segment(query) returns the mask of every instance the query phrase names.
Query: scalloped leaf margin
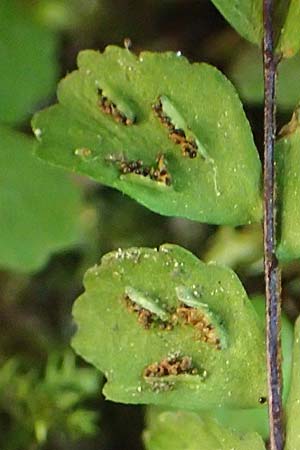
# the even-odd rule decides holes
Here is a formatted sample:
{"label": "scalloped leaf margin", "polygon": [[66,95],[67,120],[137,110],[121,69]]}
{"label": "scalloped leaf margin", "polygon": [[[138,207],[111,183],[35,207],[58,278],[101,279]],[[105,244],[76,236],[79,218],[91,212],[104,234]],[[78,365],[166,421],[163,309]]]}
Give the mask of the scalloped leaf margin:
{"label": "scalloped leaf margin", "polygon": [[[185,249],[172,245],[164,245],[158,249],[134,248],[110,253],[104,256],[100,265],[88,270],[84,280],[85,292],[75,303],[73,313],[78,329],[73,341],[75,351],[106,374],[107,382],[104,388],[104,393],[108,399],[125,403],[152,403],[187,409],[205,409],[222,405],[234,407],[259,407],[261,399],[265,397],[266,385],[264,337],[260,321],[236,275],[229,269],[203,263]],[[247,387],[243,381],[247,378]]]}
{"label": "scalloped leaf margin", "polygon": [[128,50],[109,45],[104,52],[86,51],[80,53],[78,59],[79,70],[70,74],[59,83],[58,94],[59,103],[34,116],[33,129],[39,141],[37,155],[49,162],[88,176],[102,183],[120,190],[152,210],[166,216],[179,216],[203,222],[236,225],[260,221],[262,214],[261,191],[261,166],[249,125],[236,92],[228,80],[215,68],[206,64],[190,64],[187,59],[174,53],[141,53],[138,58]]}

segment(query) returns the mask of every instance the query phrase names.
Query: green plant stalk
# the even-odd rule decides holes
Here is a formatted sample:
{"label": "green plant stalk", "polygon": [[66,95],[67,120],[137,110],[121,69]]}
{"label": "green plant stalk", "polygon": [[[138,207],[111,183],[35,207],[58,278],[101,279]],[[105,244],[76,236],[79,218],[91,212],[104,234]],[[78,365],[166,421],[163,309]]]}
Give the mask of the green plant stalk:
{"label": "green plant stalk", "polygon": [[268,384],[268,395],[270,438],[270,450],[283,450],[284,444],[282,401],[281,347],[280,332],[281,324],[280,320],[281,306],[281,277],[278,262],[275,254],[276,244],[276,222],[275,203],[276,187],[274,155],[276,128],[276,74],[277,62],[274,51],[272,14],[274,4],[273,0],[263,0],[263,14],[264,30],[263,49],[264,71],[264,257],[266,300],[266,332]]}

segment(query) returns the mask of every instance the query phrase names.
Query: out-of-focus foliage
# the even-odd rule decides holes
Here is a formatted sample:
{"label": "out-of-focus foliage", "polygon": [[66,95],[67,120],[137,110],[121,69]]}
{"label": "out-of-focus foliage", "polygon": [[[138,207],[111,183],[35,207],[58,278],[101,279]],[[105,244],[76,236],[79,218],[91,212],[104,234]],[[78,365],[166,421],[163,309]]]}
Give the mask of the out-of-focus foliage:
{"label": "out-of-focus foliage", "polygon": [[87,26],[89,27],[97,20],[101,20],[101,14],[102,0],[85,0],[84,2],[81,0],[21,0],[26,6],[32,8],[32,15],[37,21],[45,26],[55,30],[72,31],[80,31]]}
{"label": "out-of-focus foliage", "polygon": [[233,269],[243,268],[249,272],[251,269],[255,270],[260,262],[262,262],[263,251],[262,246],[262,230],[260,225],[254,225],[242,228],[220,227],[216,233],[211,238],[208,243],[208,250],[204,256],[204,260],[207,262],[213,261],[221,265],[227,266]]}
{"label": "out-of-focus foliage", "polygon": [[[263,79],[262,56],[257,48],[248,46],[241,46],[237,48],[236,56],[233,59],[228,71],[229,78],[233,81],[239,93],[246,103],[252,105],[263,105]],[[279,66],[278,71],[277,105],[279,110],[284,111],[293,110],[297,102],[300,98],[300,53],[293,58],[282,61]]]}
{"label": "out-of-focus foliage", "polygon": [[279,258],[283,260],[292,260],[300,257],[300,207],[299,209],[300,200],[300,106],[298,106],[294,113],[290,122],[282,128],[276,146],[276,156],[278,180],[278,212],[280,227],[278,239],[278,248],[277,253]]}
{"label": "out-of-focus foliage", "polygon": [[300,425],[300,320],[299,317],[295,325],[295,335],[293,357],[293,362],[292,383],[289,397],[287,407],[287,430],[285,450],[295,450],[299,448],[300,444],[300,435],[299,431]]}
{"label": "out-of-focus foliage", "polygon": [[262,4],[261,0],[235,0],[231,1],[225,0],[211,0],[215,5],[236,30],[246,39],[255,44],[260,44],[261,42],[263,30],[263,25]]}
{"label": "out-of-focus foliage", "polygon": [[66,58],[62,64],[67,67],[71,63],[73,58],[72,51],[76,52],[76,49],[89,47],[94,41],[96,36],[105,34],[109,36],[112,32],[117,33],[112,24],[113,14],[116,7],[116,3],[112,4],[109,0],[19,0],[31,15],[36,24],[60,36],[64,36],[64,45],[67,41],[72,46],[63,52]]}
{"label": "out-of-focus foliage", "polygon": [[21,4],[20,0],[1,0],[0,5],[0,99],[0,122],[10,124],[18,124],[29,118],[35,109],[53,93],[54,87],[59,72],[57,59],[58,45],[58,37],[52,32],[37,24],[29,13],[25,6]]}
{"label": "out-of-focus foliage", "polygon": [[[261,45],[263,37],[263,2],[260,0],[211,0],[215,5],[236,30],[246,39],[255,44]],[[294,56],[300,47],[300,33],[299,29],[300,13],[300,5],[298,0],[275,0],[273,10],[275,34],[276,51],[282,56],[286,58]]]}
{"label": "out-of-focus foliage", "polygon": [[[208,231],[208,226],[200,223],[181,218],[169,218],[155,214],[128,197],[123,195],[117,191],[104,188],[102,188],[92,204],[97,206],[98,216],[98,224],[97,228],[99,235],[98,239],[101,255],[115,249],[136,246],[142,246],[153,247],[158,246],[166,241],[170,243],[179,243],[189,249],[195,248],[197,249],[205,242]],[[97,262],[99,259],[99,250],[96,256]]]}
{"label": "out-of-focus foliage", "polygon": [[42,372],[36,367],[25,370],[15,357],[3,363],[0,372],[0,405],[2,418],[0,428],[0,440],[1,448],[8,450],[17,450],[25,448],[39,448],[52,435],[60,434],[73,439],[84,436],[94,434],[96,430],[97,413],[88,409],[83,402],[95,395],[99,389],[101,376],[92,369],[88,368],[77,368],[75,364],[75,356],[67,351],[63,356],[54,354],[50,356],[45,368]]}
{"label": "out-of-focus foliage", "polygon": [[277,52],[285,58],[289,58],[295,55],[299,51],[300,47],[300,31],[299,27],[300,19],[300,4],[299,0],[290,0],[287,2],[286,0],[282,0],[277,3],[284,5],[279,8],[279,12],[284,18],[283,23],[281,28],[277,45]]}
{"label": "out-of-focus foliage", "polygon": [[214,450],[212,449],[225,450],[233,449],[238,450],[264,450],[265,448],[262,438],[256,433],[246,433],[243,435],[236,434],[222,426],[211,417],[203,417],[191,412],[184,412],[162,411],[152,408],[148,417],[148,426],[144,434],[144,439],[147,450]]}
{"label": "out-of-focus foliage", "polygon": [[35,141],[27,136],[0,125],[0,174],[1,184],[0,207],[0,267],[12,269],[23,272],[28,272],[36,270],[45,264],[50,254],[60,250],[69,248],[79,243],[80,239],[80,224],[81,202],[79,189],[61,170],[47,166],[43,161],[39,161],[33,154]]}
{"label": "out-of-focus foliage", "polygon": [[1,245],[0,268],[28,272],[35,271],[45,264],[51,254],[77,245],[81,241],[80,230],[81,196],[79,187],[61,171],[47,166],[33,155],[35,144],[34,140],[26,135],[18,132],[7,125],[15,126],[29,118],[34,109],[53,92],[58,70],[57,52],[58,48],[58,36],[35,22],[25,4],[20,0],[3,0],[0,5],[0,99],[0,181],[1,185],[0,208],[0,241]]}

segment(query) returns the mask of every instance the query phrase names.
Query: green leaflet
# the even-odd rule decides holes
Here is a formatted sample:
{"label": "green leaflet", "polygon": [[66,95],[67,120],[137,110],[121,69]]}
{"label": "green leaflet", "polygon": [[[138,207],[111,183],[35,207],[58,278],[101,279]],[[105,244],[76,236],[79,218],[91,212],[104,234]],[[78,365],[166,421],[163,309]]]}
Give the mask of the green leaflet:
{"label": "green leaflet", "polygon": [[60,84],[58,90],[59,104],[37,114],[33,120],[33,129],[40,142],[37,152],[40,157],[52,163],[89,176],[109,186],[119,189],[152,210],[168,216],[181,216],[200,221],[218,224],[224,223],[236,225],[261,220],[261,168],[249,126],[234,88],[220,72],[206,64],[191,64],[183,57],[173,53],[142,53],[137,57],[126,49],[110,46],[102,54],[94,51],[84,51],[79,54],[78,61],[79,70],[68,75]]}
{"label": "green leaflet", "polygon": [[[236,30],[242,36],[249,41],[260,46],[263,38],[263,2],[260,0],[211,0],[221,13]],[[276,51],[284,57],[289,57],[294,56],[300,47],[300,33],[299,29],[300,13],[300,5],[299,0],[274,0],[274,23],[276,47]]]}
{"label": "green leaflet", "polygon": [[38,160],[32,153],[36,142],[22,134],[1,126],[0,131],[0,236],[0,267],[24,272],[33,271],[42,266],[53,252],[70,247],[79,242],[79,221],[81,206],[79,191],[61,171],[50,167]]}
{"label": "green leaflet", "polygon": [[212,2],[226,19],[238,32],[242,36],[246,39],[255,44],[261,44],[263,33],[262,3],[261,0],[212,0]]}
{"label": "green leaflet", "polygon": [[144,434],[144,439],[146,450],[213,450],[211,449],[226,450],[232,449],[237,450],[265,450],[264,442],[260,436],[256,433],[248,433],[244,435],[239,435],[232,432],[219,424],[212,418],[203,418],[195,413],[183,411],[177,412],[168,411],[160,412],[152,408],[148,417],[148,426]]}
{"label": "green leaflet", "polygon": [[[134,248],[110,253],[103,257],[101,264],[89,270],[84,278],[85,292],[75,303],[73,313],[78,329],[73,341],[73,346],[77,353],[105,373],[107,380],[104,390],[105,397],[118,402],[162,404],[171,407],[200,410],[225,405],[236,407],[259,407],[259,400],[266,395],[266,381],[263,331],[257,316],[238,279],[231,270],[213,265],[206,265],[186,250],[175,245],[164,245],[158,249]],[[183,286],[189,289],[195,299],[206,305],[206,309],[187,306],[178,295],[178,286],[181,291]],[[142,301],[137,302],[128,287],[134,288],[134,293],[152,303],[151,309]],[[160,314],[155,313],[154,305],[159,309]],[[161,315],[162,309],[167,317]]]}
{"label": "green leaflet", "polygon": [[294,346],[293,357],[292,380],[291,388],[288,400],[286,412],[286,418],[287,422],[286,431],[286,441],[285,450],[297,450],[300,446],[300,435],[299,431],[300,425],[300,360],[300,320],[299,317],[295,325],[295,333]]}
{"label": "green leaflet", "polygon": [[[228,76],[232,80],[243,100],[251,105],[263,105],[263,73],[261,52],[255,47],[245,46],[241,46],[238,50],[232,64],[229,68]],[[277,100],[277,108],[281,111],[293,111],[295,104],[300,98],[300,87],[299,83],[300,71],[300,53],[293,58],[282,60],[278,67]]]}
{"label": "green leaflet", "polygon": [[299,115],[300,110],[298,106],[290,122],[281,130],[280,135],[276,145],[276,159],[278,179],[278,205],[280,229],[278,240],[277,256],[283,261],[295,259],[300,257],[300,210],[299,206],[300,196],[300,167],[299,163],[300,159],[300,138]]}
{"label": "green leaflet", "polygon": [[283,57],[288,58],[294,56],[298,51],[300,47],[300,30],[299,26],[300,20],[300,4],[299,0],[289,0],[289,5],[287,11],[286,10],[285,22],[281,30],[277,47],[277,51],[281,53]]}
{"label": "green leaflet", "polygon": [[0,122],[8,124],[18,124],[30,116],[37,105],[53,92],[57,78],[58,66],[55,57],[57,49],[57,38],[55,34],[40,26],[32,20],[25,5],[21,6],[21,2],[17,0],[1,0],[0,5],[0,63],[1,67],[0,76]]}

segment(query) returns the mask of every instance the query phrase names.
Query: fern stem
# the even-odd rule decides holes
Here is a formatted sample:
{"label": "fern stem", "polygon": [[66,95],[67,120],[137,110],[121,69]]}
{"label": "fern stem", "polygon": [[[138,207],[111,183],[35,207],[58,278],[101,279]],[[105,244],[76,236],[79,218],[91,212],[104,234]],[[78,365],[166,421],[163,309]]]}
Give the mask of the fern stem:
{"label": "fern stem", "polygon": [[263,48],[264,70],[264,186],[264,257],[266,300],[266,317],[267,329],[266,333],[268,385],[269,418],[270,434],[270,450],[283,450],[284,446],[282,403],[281,347],[280,332],[281,325],[280,321],[281,305],[281,274],[275,253],[276,247],[276,213],[275,204],[276,186],[274,153],[276,129],[276,74],[277,62],[274,50],[272,17],[274,0],[263,0],[263,11],[264,33]]}

